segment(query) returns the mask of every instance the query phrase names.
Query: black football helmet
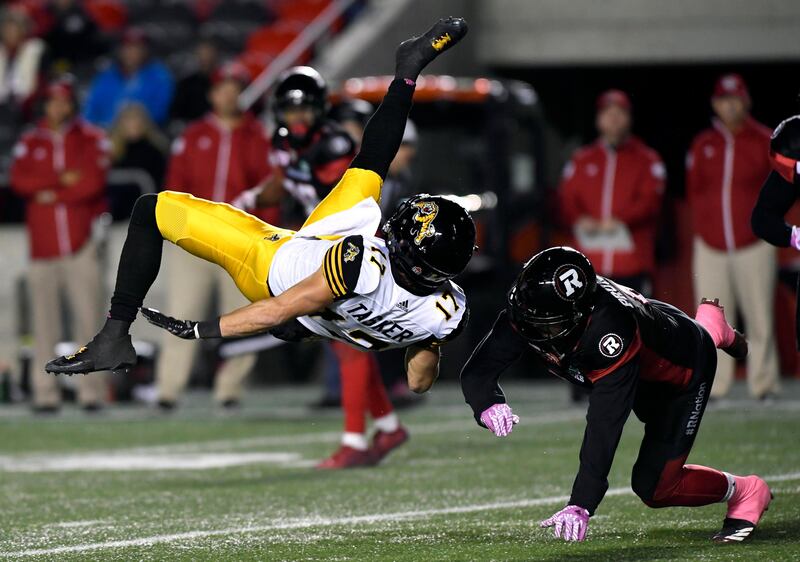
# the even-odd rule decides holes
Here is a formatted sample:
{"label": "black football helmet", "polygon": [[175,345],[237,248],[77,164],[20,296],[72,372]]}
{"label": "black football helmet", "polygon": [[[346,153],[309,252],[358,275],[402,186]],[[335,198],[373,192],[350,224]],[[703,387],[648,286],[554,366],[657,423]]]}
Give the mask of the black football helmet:
{"label": "black football helmet", "polygon": [[475,225],[468,211],[453,201],[440,196],[421,194],[413,197],[400,204],[394,213],[385,223],[383,229],[386,236],[393,276],[399,285],[413,294],[422,296],[431,294],[444,283],[462,272],[470,260],[474,251],[476,234]]}
{"label": "black football helmet", "polygon": [[525,265],[508,294],[507,308],[511,324],[519,334],[532,343],[542,343],[565,337],[578,327],[585,324],[594,305],[597,282],[594,268],[584,254],[570,247],[553,247],[536,254]]}
{"label": "black football helmet", "polygon": [[[272,94],[273,98],[272,105],[277,126],[285,129],[292,144],[298,147],[305,146],[309,141],[314,132],[321,126],[328,109],[328,97],[327,84],[321,75],[313,68],[306,66],[297,66],[286,70],[281,76]],[[286,110],[293,107],[308,107],[312,109],[314,117],[313,123],[309,125],[303,124],[288,124],[285,115]]]}
{"label": "black football helmet", "polygon": [[770,145],[770,158],[773,169],[791,183],[798,183],[798,164],[800,160],[800,115],[796,115],[786,119],[777,126],[772,135]]}

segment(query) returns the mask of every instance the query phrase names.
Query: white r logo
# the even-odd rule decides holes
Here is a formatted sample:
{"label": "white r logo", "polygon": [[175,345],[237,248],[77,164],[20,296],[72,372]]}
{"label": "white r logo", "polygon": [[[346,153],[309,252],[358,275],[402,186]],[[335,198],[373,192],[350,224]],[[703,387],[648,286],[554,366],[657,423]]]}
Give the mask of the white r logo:
{"label": "white r logo", "polygon": [[611,333],[601,338],[599,345],[599,349],[602,355],[611,358],[618,356],[621,352],[623,347],[622,339],[618,335]]}
{"label": "white r logo", "polygon": [[572,268],[559,275],[559,280],[561,281],[564,288],[565,296],[568,297],[574,294],[576,290],[583,287],[583,284],[580,280],[578,272],[573,268]]}

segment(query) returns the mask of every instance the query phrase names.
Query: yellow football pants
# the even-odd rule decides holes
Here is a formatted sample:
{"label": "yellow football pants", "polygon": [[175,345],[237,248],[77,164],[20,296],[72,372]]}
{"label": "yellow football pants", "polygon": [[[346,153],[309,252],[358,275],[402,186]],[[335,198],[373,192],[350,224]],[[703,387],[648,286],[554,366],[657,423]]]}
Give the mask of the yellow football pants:
{"label": "yellow football pants", "polygon": [[[267,281],[272,260],[278,249],[294,235],[294,231],[273,226],[245,212],[224,203],[217,203],[176,191],[166,191],[159,194],[156,209],[156,222],[162,237],[195,256],[218,265],[226,270],[244,296],[252,302],[270,297]],[[372,198],[379,203],[382,183],[380,176],[369,170],[352,168],[347,170],[341,180],[314,210],[303,225],[307,226],[336,213],[350,208],[367,198]]]}

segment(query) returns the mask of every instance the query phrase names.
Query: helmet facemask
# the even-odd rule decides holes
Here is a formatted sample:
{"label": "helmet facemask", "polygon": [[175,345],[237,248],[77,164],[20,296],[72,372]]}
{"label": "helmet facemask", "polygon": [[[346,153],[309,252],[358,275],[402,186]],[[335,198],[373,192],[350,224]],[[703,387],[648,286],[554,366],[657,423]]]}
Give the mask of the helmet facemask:
{"label": "helmet facemask", "polygon": [[530,342],[543,343],[567,337],[571,332],[584,323],[587,316],[583,311],[575,310],[567,314],[539,314],[514,301],[514,288],[509,296],[509,308],[512,324],[518,332]]}
{"label": "helmet facemask", "polygon": [[596,275],[590,262],[583,254],[569,247],[555,247],[541,252],[528,261],[509,292],[507,302],[507,308],[511,324],[517,332],[532,344],[548,343],[560,347],[580,336],[594,307],[596,284]]}

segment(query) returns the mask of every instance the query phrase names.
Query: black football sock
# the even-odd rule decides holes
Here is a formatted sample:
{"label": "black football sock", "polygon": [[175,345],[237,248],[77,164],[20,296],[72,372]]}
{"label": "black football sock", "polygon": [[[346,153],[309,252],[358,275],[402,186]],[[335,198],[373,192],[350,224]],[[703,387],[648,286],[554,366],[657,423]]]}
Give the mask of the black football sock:
{"label": "black football sock", "polygon": [[138,199],[133,210],[126,239],[122,250],[114,292],[111,299],[111,306],[108,319],[128,324],[124,326],[115,322],[108,329],[116,331],[123,327],[127,329],[133,321],[159,271],[162,253],[163,239],[157,226],[155,213],[157,198],[156,194],[145,194]]}
{"label": "black football sock", "polygon": [[401,143],[412,101],[415,85],[411,80],[397,77],[392,82],[378,109],[370,119],[363,133],[362,142],[359,152],[351,163],[350,167],[372,170],[384,179],[391,163],[394,158]]}

